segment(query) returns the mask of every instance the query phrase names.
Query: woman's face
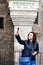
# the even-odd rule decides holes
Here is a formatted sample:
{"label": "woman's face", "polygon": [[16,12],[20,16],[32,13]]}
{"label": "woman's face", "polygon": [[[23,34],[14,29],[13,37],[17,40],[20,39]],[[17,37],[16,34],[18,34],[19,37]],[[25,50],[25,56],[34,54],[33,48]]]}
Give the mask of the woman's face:
{"label": "woman's face", "polygon": [[33,33],[29,33],[29,37],[28,35],[29,40],[33,40]]}

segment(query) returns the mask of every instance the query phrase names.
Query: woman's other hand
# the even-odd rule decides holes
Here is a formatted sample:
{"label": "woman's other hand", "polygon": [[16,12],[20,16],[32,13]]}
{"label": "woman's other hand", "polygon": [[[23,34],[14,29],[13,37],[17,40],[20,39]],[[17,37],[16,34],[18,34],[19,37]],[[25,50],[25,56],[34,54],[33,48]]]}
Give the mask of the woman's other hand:
{"label": "woman's other hand", "polygon": [[34,56],[38,53],[35,51],[31,54]]}

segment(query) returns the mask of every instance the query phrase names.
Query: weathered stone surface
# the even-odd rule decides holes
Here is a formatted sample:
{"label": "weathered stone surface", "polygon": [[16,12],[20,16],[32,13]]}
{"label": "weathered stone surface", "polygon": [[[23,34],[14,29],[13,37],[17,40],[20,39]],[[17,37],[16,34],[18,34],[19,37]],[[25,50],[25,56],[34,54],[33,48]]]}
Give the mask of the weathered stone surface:
{"label": "weathered stone surface", "polygon": [[14,64],[13,60],[14,61],[13,57],[14,59],[14,41],[13,43],[14,39],[13,37],[14,37],[13,33],[14,35],[14,31],[13,27],[14,29],[13,25],[10,15],[8,5],[7,3],[0,3],[0,17],[4,17],[4,29],[0,30],[0,65],[13,65]]}
{"label": "weathered stone surface", "polygon": [[[40,51],[40,55],[38,56],[38,58],[41,58],[39,60],[36,61],[41,62],[41,65],[43,65],[42,62],[43,62],[43,7],[42,6],[43,4],[41,3],[41,0],[40,0],[40,2],[39,2],[39,18],[38,18],[38,24],[33,24],[33,30],[35,33],[37,33],[37,40],[39,44],[39,51]],[[41,60],[40,60],[41,59]]]}

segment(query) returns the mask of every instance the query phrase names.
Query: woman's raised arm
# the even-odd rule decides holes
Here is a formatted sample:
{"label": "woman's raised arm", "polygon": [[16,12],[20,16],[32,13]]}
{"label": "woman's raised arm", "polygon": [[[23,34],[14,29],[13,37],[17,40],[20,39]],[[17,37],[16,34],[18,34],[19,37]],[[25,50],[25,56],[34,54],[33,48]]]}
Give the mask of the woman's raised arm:
{"label": "woman's raised arm", "polygon": [[25,44],[25,40],[22,40],[19,35],[19,28],[17,28],[17,31],[15,35],[16,38],[20,44]]}

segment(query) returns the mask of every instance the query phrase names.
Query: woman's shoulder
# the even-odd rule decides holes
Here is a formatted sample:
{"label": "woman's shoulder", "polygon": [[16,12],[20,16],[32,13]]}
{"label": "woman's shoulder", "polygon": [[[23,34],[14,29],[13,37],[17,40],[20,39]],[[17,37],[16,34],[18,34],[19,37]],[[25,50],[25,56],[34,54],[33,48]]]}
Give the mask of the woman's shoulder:
{"label": "woman's shoulder", "polygon": [[38,45],[39,44],[36,40],[35,44]]}
{"label": "woman's shoulder", "polygon": [[36,43],[38,44],[37,40]]}

